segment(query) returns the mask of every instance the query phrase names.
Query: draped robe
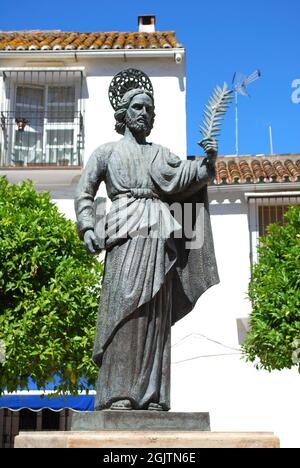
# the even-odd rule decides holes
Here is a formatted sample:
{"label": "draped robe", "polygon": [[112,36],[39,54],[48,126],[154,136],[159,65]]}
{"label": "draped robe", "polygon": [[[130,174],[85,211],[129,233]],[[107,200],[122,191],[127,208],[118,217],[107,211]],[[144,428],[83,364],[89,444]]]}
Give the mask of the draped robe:
{"label": "draped robe", "polygon": [[[108,196],[113,202],[106,218],[105,237],[102,241],[106,252],[104,274],[93,355],[93,361],[101,368],[97,384],[96,410],[108,408],[112,402],[123,399],[130,400],[134,409],[147,409],[150,403],[159,403],[165,411],[170,408],[170,329],[172,325],[192,310],[197,300],[205,290],[219,282],[214,252],[207,199],[207,184],[214,175],[214,171],[207,159],[200,161],[181,160],[166,148],[155,144],[140,145],[124,137],[119,141],[103,145],[94,151],[83,172],[76,191],[75,203],[78,231],[81,238],[88,229],[95,230],[94,199],[100,183],[105,181]],[[192,223],[196,226],[197,206],[203,206],[202,226],[203,242],[196,248],[188,247],[184,226],[185,216],[178,220],[172,214],[168,206],[177,202],[184,212],[186,206],[193,207]]]}

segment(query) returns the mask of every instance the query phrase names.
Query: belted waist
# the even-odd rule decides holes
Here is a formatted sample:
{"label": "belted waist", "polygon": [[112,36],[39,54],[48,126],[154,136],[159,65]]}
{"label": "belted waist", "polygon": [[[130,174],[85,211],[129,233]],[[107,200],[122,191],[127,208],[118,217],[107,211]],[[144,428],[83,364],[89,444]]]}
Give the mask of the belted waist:
{"label": "belted waist", "polygon": [[158,194],[153,191],[152,189],[148,188],[132,188],[125,192],[120,193],[113,196],[111,200],[114,201],[120,198],[125,196],[129,197],[133,197],[137,199],[142,198],[144,198],[149,199],[154,198],[158,199],[159,198]]}

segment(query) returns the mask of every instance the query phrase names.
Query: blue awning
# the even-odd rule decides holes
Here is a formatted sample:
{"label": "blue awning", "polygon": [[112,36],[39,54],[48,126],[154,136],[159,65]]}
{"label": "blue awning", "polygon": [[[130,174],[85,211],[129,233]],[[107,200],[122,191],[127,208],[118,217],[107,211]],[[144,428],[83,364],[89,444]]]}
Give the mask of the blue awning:
{"label": "blue awning", "polygon": [[0,408],[4,408],[16,411],[26,408],[34,411],[38,411],[44,409],[50,409],[55,411],[59,411],[63,409],[71,409],[77,411],[94,411],[95,390],[91,390],[87,393],[82,391],[78,396],[68,395],[49,398],[47,395],[53,392],[53,387],[58,381],[57,377],[45,390],[45,391],[37,389],[35,384],[31,380],[29,383],[29,391],[19,391],[12,393],[5,393],[0,396]]}
{"label": "blue awning", "polygon": [[48,398],[47,394],[42,392],[38,393],[30,391],[28,392],[18,392],[10,394],[7,394],[0,396],[0,408],[6,408],[15,411],[26,408],[34,411],[38,411],[44,409],[50,409],[57,411],[68,408],[77,411],[94,411],[94,404],[95,394],[81,394],[77,396],[71,396],[71,395]]}

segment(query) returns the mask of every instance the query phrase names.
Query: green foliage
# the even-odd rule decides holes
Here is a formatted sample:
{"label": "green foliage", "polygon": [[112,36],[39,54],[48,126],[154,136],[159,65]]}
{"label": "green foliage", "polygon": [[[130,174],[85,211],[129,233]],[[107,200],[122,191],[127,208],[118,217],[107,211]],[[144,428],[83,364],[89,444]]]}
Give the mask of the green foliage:
{"label": "green foliage", "polygon": [[94,384],[97,371],[91,360],[103,265],[97,259],[88,255],[77,235],[75,224],[64,217],[50,199],[48,193],[37,193],[31,182],[24,182],[18,185],[10,185],[4,177],[0,177],[0,340],[4,341],[6,352],[6,359],[0,366],[0,392],[28,388],[29,378],[41,389],[54,380],[55,375],[60,378],[60,382],[55,389],[60,393],[70,392],[76,394],[78,390],[85,390]]}
{"label": "green foliage", "polygon": [[250,331],[243,346],[244,355],[247,361],[255,362],[257,368],[262,368],[270,371],[275,369],[279,370],[297,365],[300,371],[300,313],[300,206],[292,206],[285,215],[286,223],[282,226],[275,224],[269,226],[268,235],[262,238],[259,247],[259,262],[254,266],[248,294],[252,302],[253,309],[250,318]]}

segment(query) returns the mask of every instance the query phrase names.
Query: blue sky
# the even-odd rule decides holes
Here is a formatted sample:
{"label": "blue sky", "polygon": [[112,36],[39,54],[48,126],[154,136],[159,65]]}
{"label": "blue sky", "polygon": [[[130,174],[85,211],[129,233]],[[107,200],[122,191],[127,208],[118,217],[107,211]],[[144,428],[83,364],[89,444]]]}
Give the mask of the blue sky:
{"label": "blue sky", "polygon": [[[252,0],[247,2],[235,0],[215,0],[211,1],[191,0],[179,1],[169,0],[151,1],[141,0],[119,1],[87,0],[83,2],[56,0],[46,3],[35,0],[14,0],[13,3],[5,2],[1,5],[0,30],[29,29],[54,29],[88,31],[137,31],[137,16],[141,14],[155,14],[157,19],[157,30],[175,30],[179,41],[183,43],[187,51],[187,117],[188,155],[200,154],[201,150],[197,143],[200,138],[198,127],[201,122],[202,110],[215,85],[226,81],[230,83],[235,71],[249,74],[258,67],[262,73],[262,78],[249,87],[250,98],[239,97],[239,154],[270,153],[268,125],[272,125],[274,153],[300,152],[300,103],[292,103],[292,81],[299,79],[299,99],[300,97],[299,22],[300,14],[300,0]],[[234,106],[227,113],[219,143],[220,154],[235,154],[235,145]]]}

